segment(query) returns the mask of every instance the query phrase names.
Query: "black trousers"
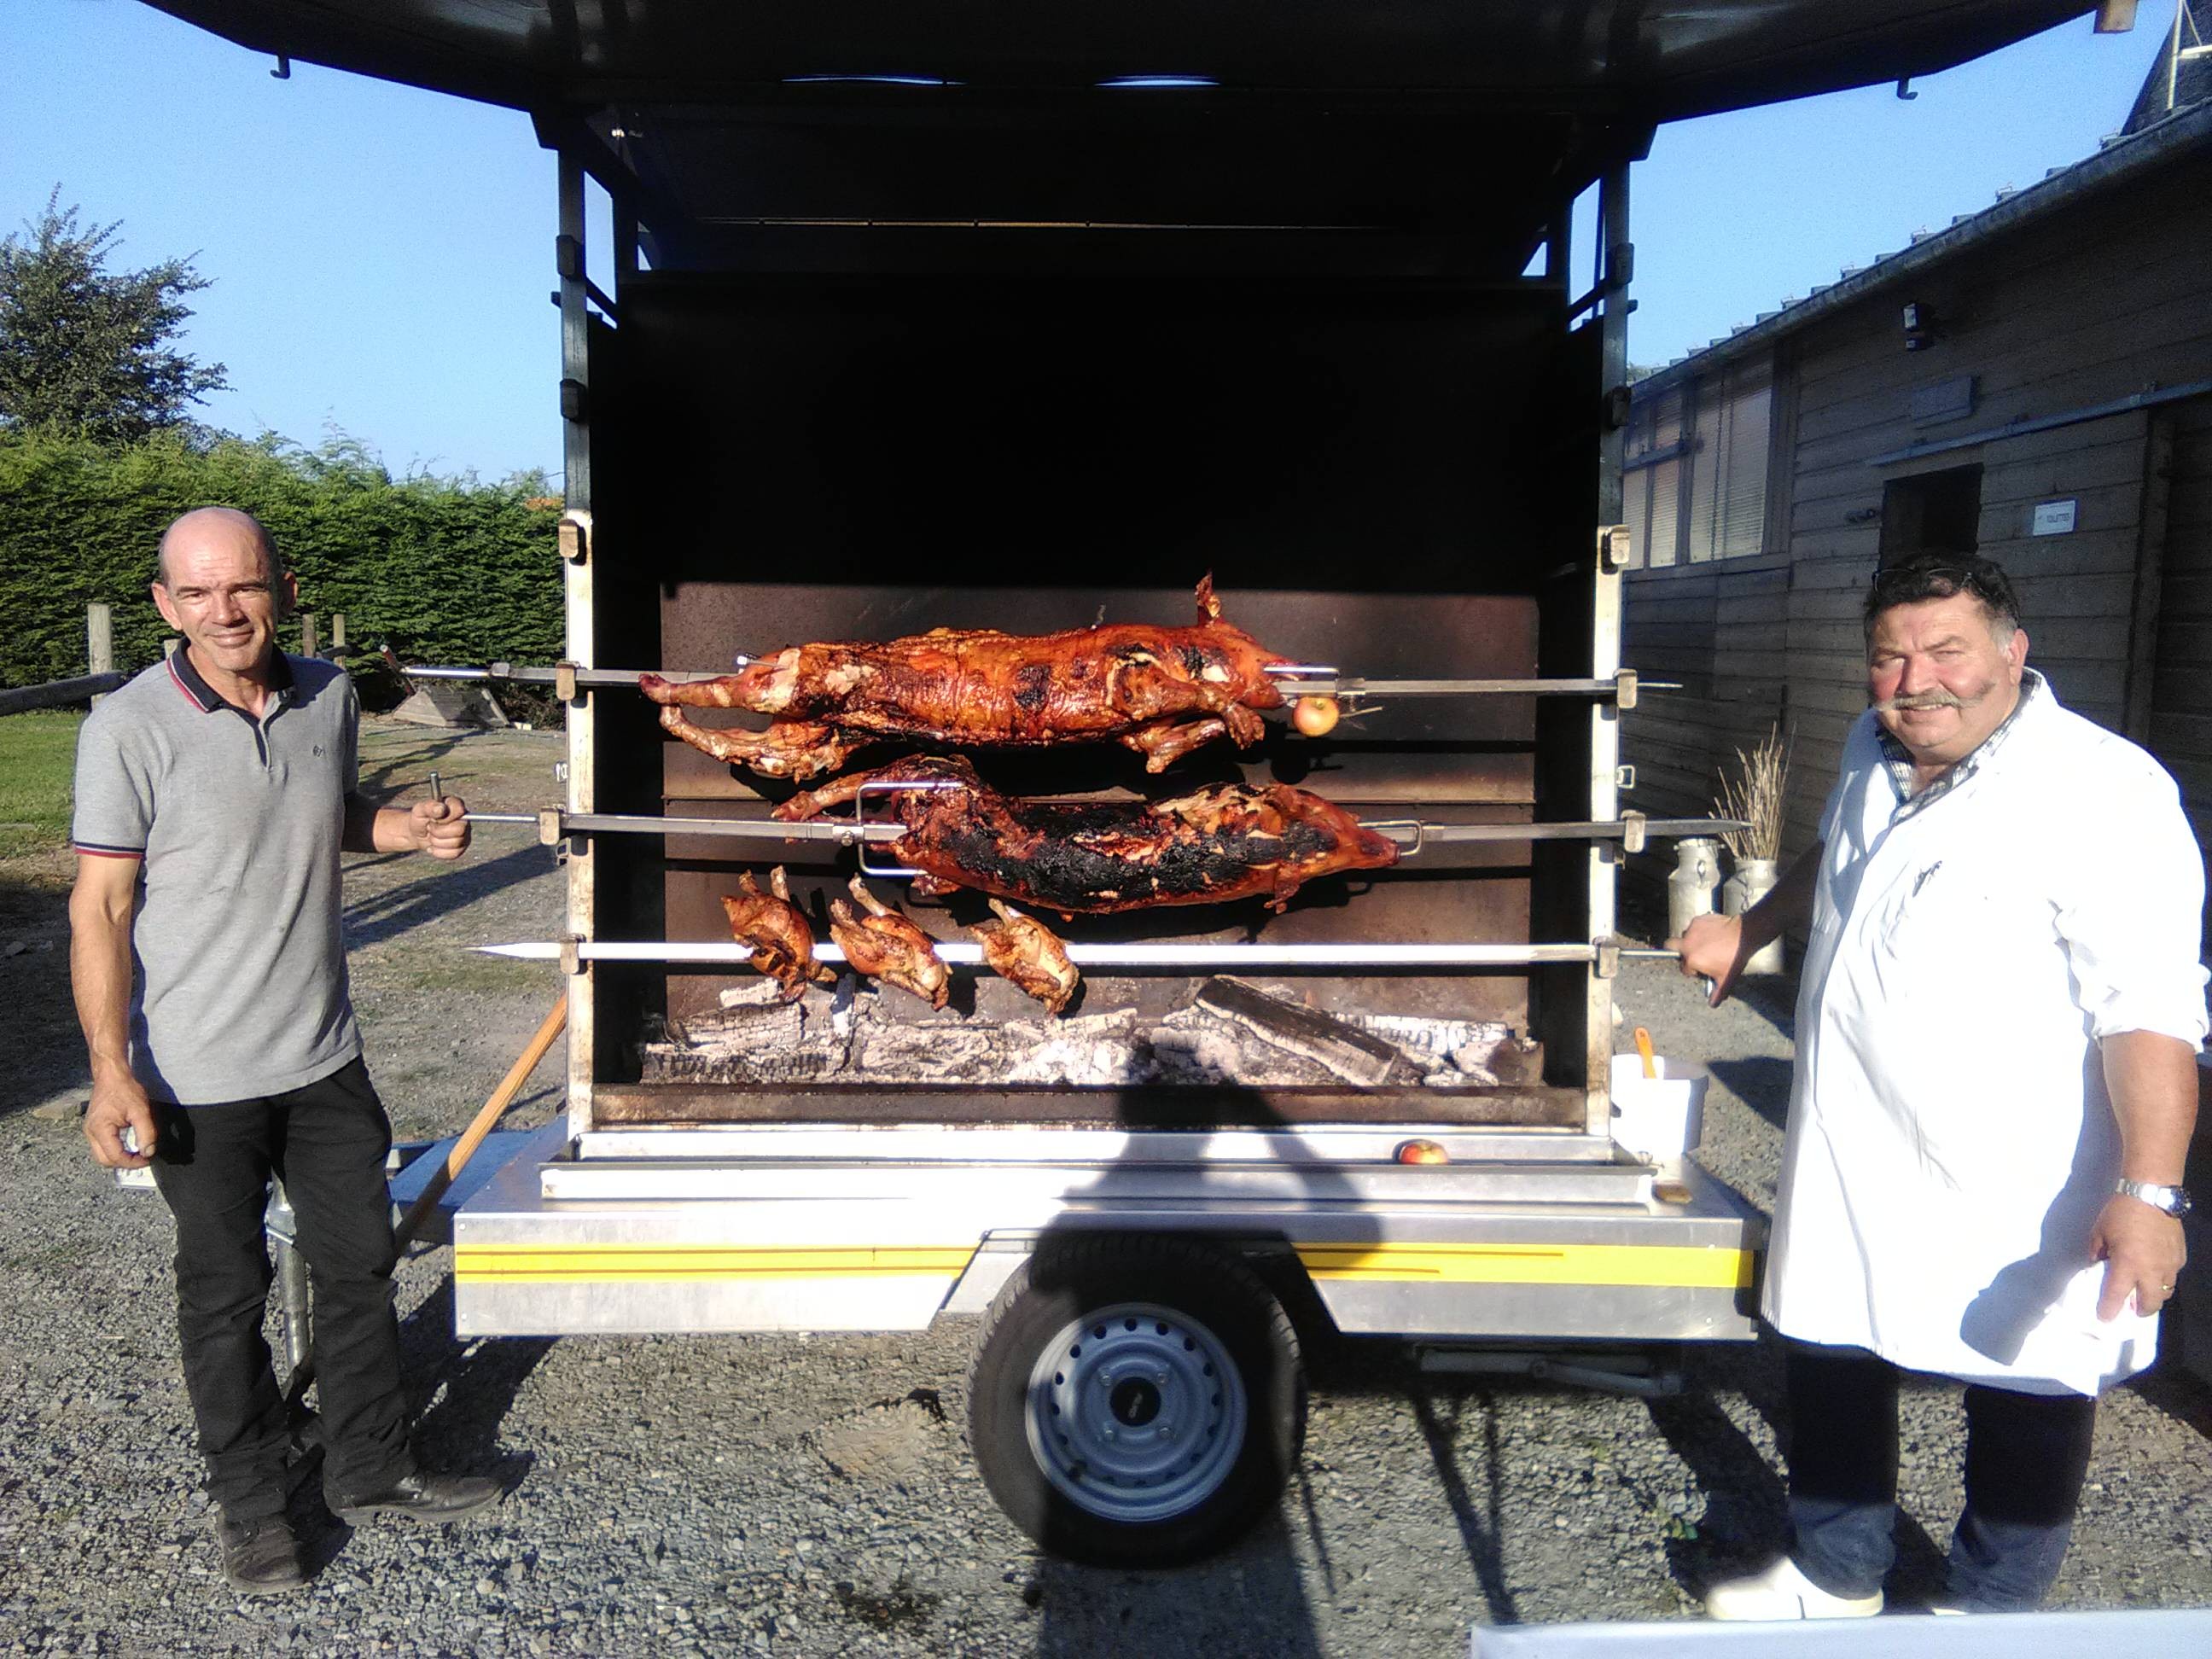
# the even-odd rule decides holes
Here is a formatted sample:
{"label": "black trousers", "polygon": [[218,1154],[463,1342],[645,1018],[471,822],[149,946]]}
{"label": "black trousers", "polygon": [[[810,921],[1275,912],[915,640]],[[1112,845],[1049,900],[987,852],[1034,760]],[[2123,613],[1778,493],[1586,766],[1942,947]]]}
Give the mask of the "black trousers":
{"label": "black trousers", "polygon": [[325,1486],[343,1496],[380,1490],[411,1470],[391,1275],[398,1260],[384,1162],[392,1141],[388,1119],[359,1058],[331,1076],[279,1096],[186,1108],[156,1104],[159,1135],[153,1168],[155,1182],[176,1218],[179,1334],[183,1366],[214,1500],[234,1520],[281,1515],[286,1498],[287,1417],[263,1331],[272,1269],[263,1229],[270,1175],[282,1180],[297,1218],[297,1243],[311,1267],[319,1411],[325,1442]]}
{"label": "black trousers", "polygon": [[[2091,1452],[2096,1402],[2093,1396],[2033,1395],[1983,1385],[1968,1385],[1965,1394],[1967,1439],[1964,1471],[1965,1506],[1954,1530],[1948,1557],[1948,1598],[1972,1612],[2026,1611],[2040,1604],[2062,1566]],[[1793,1559],[1813,1583],[1832,1594],[1857,1597],[1878,1591],[1892,1564],[1899,1455],[1899,1370],[1867,1351],[1790,1341],[1786,1346],[1787,1387],[1791,1429],[1788,1463]]]}

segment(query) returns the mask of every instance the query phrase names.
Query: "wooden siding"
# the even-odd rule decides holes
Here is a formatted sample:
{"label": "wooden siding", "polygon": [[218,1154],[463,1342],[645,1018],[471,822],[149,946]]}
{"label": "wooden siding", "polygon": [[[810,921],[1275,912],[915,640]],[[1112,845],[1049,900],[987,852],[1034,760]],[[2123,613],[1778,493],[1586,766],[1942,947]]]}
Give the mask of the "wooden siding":
{"label": "wooden siding", "polygon": [[2212,847],[2212,396],[2178,404],[2166,411],[2166,461],[2163,485],[2160,595],[2148,732],[2149,745],[2176,778],[2201,844]]}
{"label": "wooden siding", "polygon": [[[1779,351],[1771,526],[1761,557],[1631,574],[1625,610],[1626,659],[1648,675],[1684,680],[1683,693],[1654,695],[1628,718],[1623,750],[1639,775],[1634,805],[1655,815],[1705,808],[1720,763],[1785,711],[1796,740],[1785,854],[1808,842],[1850,726],[1864,707],[1860,600],[1876,563],[1886,483],[1925,472],[1980,465],[1979,550],[2005,567],[2019,587],[2033,665],[2047,673],[2063,702],[2118,730],[2153,704],[2147,736],[2188,787],[2201,836],[2212,821],[2212,399],[2124,413],[1880,465],[1874,459],[1909,447],[2097,405],[2212,375],[2212,155],[2199,152],[2141,180],[1985,243],[1785,338]],[[1961,418],[1915,427],[1909,409],[1915,389],[1968,374],[1976,378],[1975,407]],[[1933,313],[1936,343],[1923,353],[1904,351],[1899,307],[1910,299]],[[2078,504],[2074,532],[2039,538],[2029,533],[2037,502],[2070,498]],[[2172,434],[2172,479],[2147,477],[2156,422]],[[2163,545],[2163,579],[2142,581],[2147,537]],[[2154,671],[2138,639],[2163,599]]]}

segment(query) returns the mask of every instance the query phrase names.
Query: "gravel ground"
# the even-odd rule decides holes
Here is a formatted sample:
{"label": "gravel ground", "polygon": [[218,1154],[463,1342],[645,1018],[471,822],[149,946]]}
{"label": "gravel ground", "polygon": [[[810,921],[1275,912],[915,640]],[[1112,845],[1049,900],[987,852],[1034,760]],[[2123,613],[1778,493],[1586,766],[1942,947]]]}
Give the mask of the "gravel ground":
{"label": "gravel ground", "polygon": [[[909,1336],[455,1341],[443,1249],[423,1252],[402,1268],[401,1310],[427,1455],[441,1464],[509,1469],[521,1484],[489,1516],[439,1530],[386,1519],[351,1532],[326,1516],[308,1478],[294,1506],[320,1571],[307,1592],[243,1604],[216,1575],[173,1348],[167,1213],[152,1194],[121,1191],[89,1164],[72,1117],[84,1071],[67,1003],[60,855],[0,864],[1,953],[0,1038],[0,1653],[578,1654],[789,1652],[1452,1654],[1470,1622],[1686,1617],[1706,1580],[1763,1557],[1779,1524],[1776,1365],[1760,1346],[1699,1354],[1683,1397],[1653,1403],[1528,1384],[1474,1386],[1415,1376],[1394,1349],[1355,1346],[1323,1356],[1305,1460],[1279,1514],[1225,1555],[1176,1573],[1094,1571],[1043,1559],[990,1504],[962,1443],[967,1324]],[[544,969],[462,956],[462,944],[544,935],[559,917],[560,889],[543,850],[490,832],[463,867],[362,858],[348,878],[356,984],[374,1072],[403,1137],[457,1131],[541,1018],[555,989]],[[2185,1382],[2154,1379],[2109,1397],[2075,1547],[2056,1597],[2066,1607],[2212,1602],[2204,1514],[2212,1511],[2212,1401]],[[1704,1162],[1759,1204],[1771,1203],[1790,1052],[1786,1005],[1767,994],[1714,1013],[1664,967],[1636,963],[1622,980],[1623,1010],[1667,1051],[1712,1061]],[[414,789],[430,764],[477,805],[520,809],[548,799],[555,739],[526,733],[456,739],[378,724],[364,746],[380,787]],[[1907,1395],[1899,1600],[1931,1593],[1957,1496],[1960,1415],[1955,1390],[1931,1385]],[[549,1065],[514,1121],[554,1110]]]}

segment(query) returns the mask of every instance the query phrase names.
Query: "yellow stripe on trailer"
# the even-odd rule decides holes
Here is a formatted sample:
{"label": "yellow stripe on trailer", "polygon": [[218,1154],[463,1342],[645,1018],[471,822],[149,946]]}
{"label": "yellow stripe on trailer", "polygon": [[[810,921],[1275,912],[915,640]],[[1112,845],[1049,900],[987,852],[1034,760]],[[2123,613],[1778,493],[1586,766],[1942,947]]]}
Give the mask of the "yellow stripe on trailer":
{"label": "yellow stripe on trailer", "polygon": [[1421,1283],[1595,1285],[1696,1288],[1738,1288],[1751,1285],[1756,1253],[1736,1249],[1654,1245],[1376,1244],[1297,1244],[1297,1255],[1315,1279]]}
{"label": "yellow stripe on trailer", "polygon": [[582,1283],[652,1281],[763,1280],[931,1276],[956,1278],[965,1271],[976,1249],[974,1244],[944,1247],[858,1247],[735,1249],[711,1246],[607,1244],[594,1247],[511,1245],[461,1246],[455,1252],[455,1279],[465,1283]]}

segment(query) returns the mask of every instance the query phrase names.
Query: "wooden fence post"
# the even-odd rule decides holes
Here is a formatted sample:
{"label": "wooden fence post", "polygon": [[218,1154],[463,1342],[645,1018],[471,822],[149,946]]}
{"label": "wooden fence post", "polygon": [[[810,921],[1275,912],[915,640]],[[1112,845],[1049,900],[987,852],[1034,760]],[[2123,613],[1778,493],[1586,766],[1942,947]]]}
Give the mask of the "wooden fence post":
{"label": "wooden fence post", "polygon": [[346,618],[344,613],[332,613],[331,620],[331,651],[334,656],[343,656],[347,643]]}
{"label": "wooden fence post", "polygon": [[301,655],[313,659],[318,654],[317,628],[314,612],[301,612],[300,617],[301,644]]}
{"label": "wooden fence post", "polygon": [[[90,602],[87,607],[88,673],[94,674],[112,672],[114,665],[112,626],[112,606],[105,602]],[[90,698],[95,708],[105,699],[103,694]]]}

